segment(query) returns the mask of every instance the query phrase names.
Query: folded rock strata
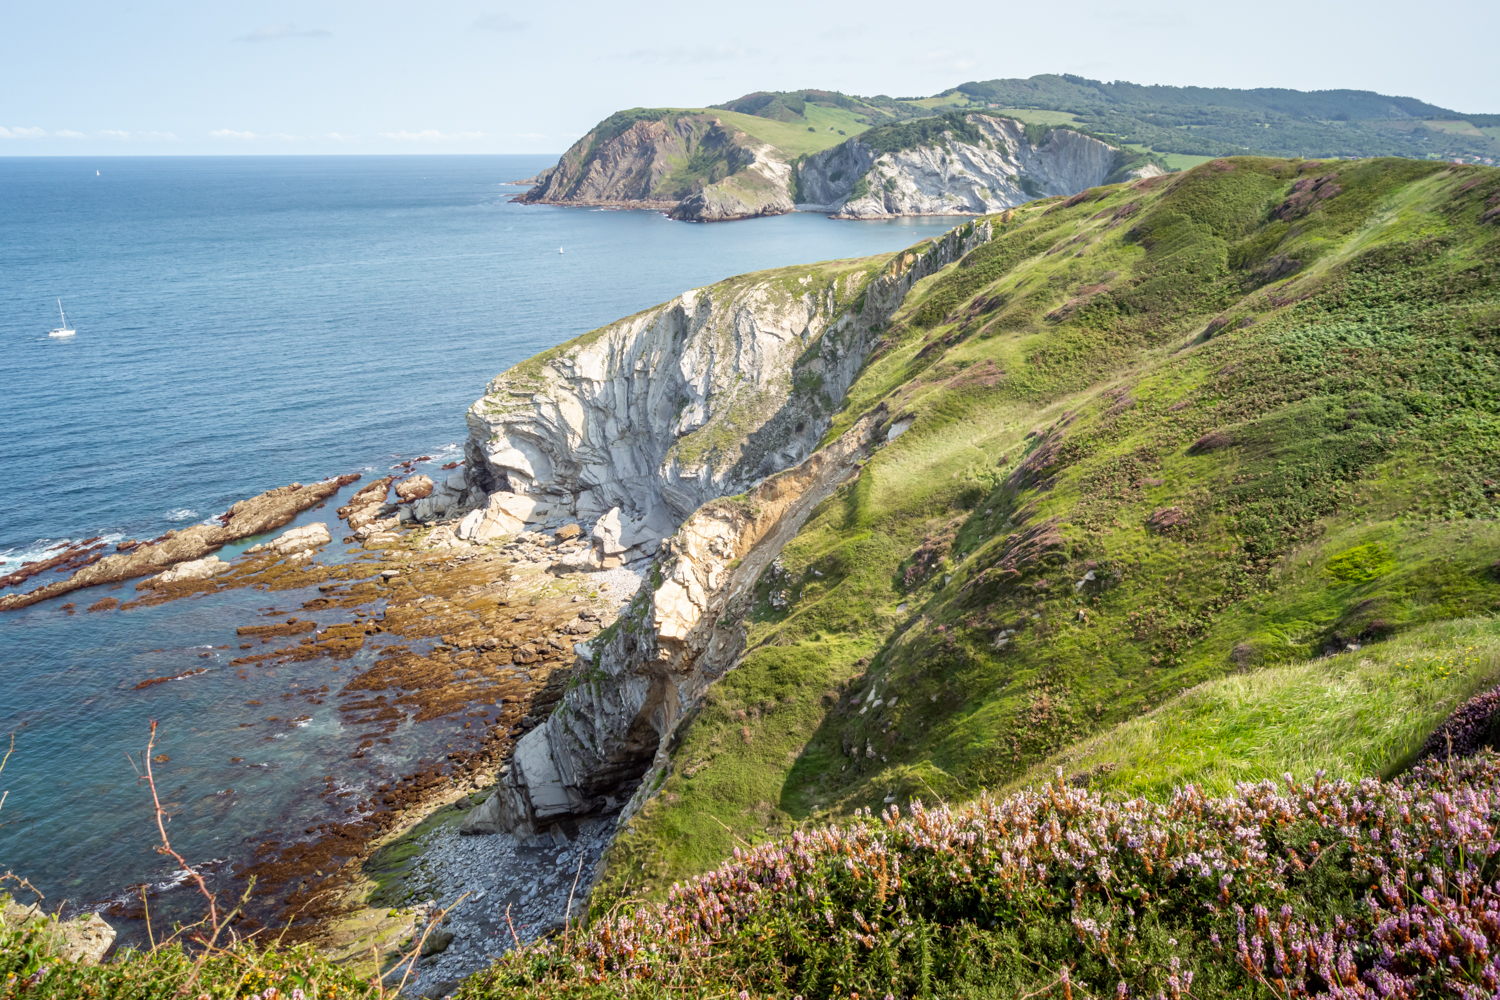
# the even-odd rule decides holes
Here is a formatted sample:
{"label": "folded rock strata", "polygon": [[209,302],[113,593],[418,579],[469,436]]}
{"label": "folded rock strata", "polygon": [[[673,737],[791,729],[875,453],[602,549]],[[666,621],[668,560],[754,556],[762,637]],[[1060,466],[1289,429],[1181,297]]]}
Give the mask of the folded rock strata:
{"label": "folded rock strata", "polygon": [[663,581],[653,593],[643,589],[614,628],[580,649],[584,681],[569,687],[558,710],[517,744],[511,767],[489,799],[476,811],[475,826],[536,834],[561,818],[605,811],[621,806],[633,790],[651,785],[640,780],[652,766],[666,766],[666,749],[677,723],[698,703],[707,687],[732,666],[745,644],[742,616],[747,611],[756,579],[800,528],[814,507],[854,474],[887,415],[883,405],[796,468],[768,478],[747,495],[710,502],[694,513],[667,544],[657,566]]}
{"label": "folded rock strata", "polygon": [[627,548],[650,536],[663,537],[703,502],[745,490],[764,476],[802,461],[816,445],[881,331],[912,286],[990,238],[989,222],[981,220],[887,260],[792,268],[741,277],[700,289],[576,339],[500,375],[469,410],[466,449],[469,489],[525,495],[554,517],[576,517],[591,523],[618,506],[621,540]]}
{"label": "folded rock strata", "polygon": [[[522,740],[503,788],[485,805],[485,825],[531,830],[555,817],[599,811],[623,804],[681,716],[730,665],[743,636],[737,629],[715,630],[722,607],[741,598],[814,504],[845,476],[877,430],[884,435],[883,412],[866,417],[831,446],[814,451],[875,341],[914,284],[991,238],[989,222],[981,219],[884,261],[795,268],[744,277],[695,291],[561,346],[496,378],[468,413],[467,480],[502,497],[525,496],[553,515],[579,516],[597,546],[565,555],[554,564],[555,573],[599,568],[631,550],[649,552],[675,531],[657,562],[665,577],[656,592],[637,595],[627,626],[579,651],[588,682],[573,687],[552,719]],[[487,516],[470,516],[459,529],[476,532]]]}
{"label": "folded rock strata", "polygon": [[996,212],[1042,197],[1076,194],[1105,182],[1161,173],[1160,169],[1150,164],[1114,179],[1123,152],[1103,141],[1068,129],[1051,129],[1037,146],[1028,139],[1025,125],[1013,119],[973,113],[963,118],[975,131],[969,140],[949,132],[942,143],[932,142],[894,151],[881,150],[857,137],[805,160],[798,169],[800,209],[830,211],[838,218],[865,219],[918,215],[973,214]]}

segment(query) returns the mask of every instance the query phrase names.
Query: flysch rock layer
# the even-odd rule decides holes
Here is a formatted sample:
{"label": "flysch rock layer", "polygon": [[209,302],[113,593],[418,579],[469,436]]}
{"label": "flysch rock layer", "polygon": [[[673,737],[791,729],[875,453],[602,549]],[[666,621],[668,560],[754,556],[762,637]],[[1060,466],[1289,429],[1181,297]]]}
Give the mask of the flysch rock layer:
{"label": "flysch rock layer", "polygon": [[468,413],[467,480],[455,477],[451,487],[528,497],[549,516],[572,516],[590,524],[619,507],[620,537],[627,548],[667,536],[691,512],[711,499],[744,491],[767,474],[795,465],[813,451],[877,337],[913,285],[989,239],[992,227],[982,219],[890,259],[839,267],[792,268],[739,278],[685,293],[672,301],[602,328],[510,370],[493,381]]}
{"label": "flysch rock layer", "polygon": [[158,573],[175,564],[199,560],[231,542],[280,527],[290,522],[297,514],[326,500],[361,476],[355,474],[330,479],[309,485],[294,483],[239,502],[217,518],[218,524],[199,524],[180,531],[169,531],[158,539],[101,559],[83,567],[66,579],[42,586],[31,591],[0,596],[0,612],[20,608],[83,588]]}
{"label": "flysch rock layer", "polygon": [[[981,144],[963,142],[951,134],[943,145],[928,144],[896,152],[882,152],[861,142],[858,137],[807,159],[799,168],[800,209],[827,211],[842,219],[870,219],[897,216],[995,213],[1045,196],[1070,196],[1105,182],[1119,165],[1121,151],[1105,142],[1067,129],[1053,129],[1038,147],[1026,138],[1025,125],[1013,119],[973,113],[965,118],[981,133]],[[1132,176],[1144,176],[1161,172],[1150,164]]]}
{"label": "flysch rock layer", "polygon": [[877,336],[915,284],[991,238],[989,222],[980,220],[876,266],[820,275],[818,269],[792,269],[701,289],[575,341],[497,378],[470,411],[467,462],[471,480],[497,497],[529,496],[590,523],[602,553],[637,547],[649,552],[681,523],[658,557],[661,585],[631,603],[631,624],[579,651],[578,683],[546,724],[523,738],[501,788],[475,813],[474,828],[536,833],[558,818],[606,812],[624,805],[684,714],[731,664],[744,638],[737,626],[720,630],[713,623],[740,617],[723,609],[746,596],[756,577],[815,504],[850,473],[885,414],[870,414],[832,445],[814,451]]}
{"label": "flysch rock layer", "polygon": [[624,805],[627,819],[640,804],[625,797],[653,783],[641,780],[652,767],[665,767],[670,739],[679,721],[696,706],[707,688],[733,666],[745,646],[744,619],[756,580],[803,524],[813,508],[858,471],[861,462],[886,425],[884,404],[792,470],[770,477],[745,496],[713,501],[697,510],[666,545],[657,565],[662,581],[655,591],[641,590],[616,627],[579,649],[582,682],[569,687],[558,710],[517,744],[511,766],[493,795],[477,809],[471,823],[534,835],[561,819],[611,811]]}

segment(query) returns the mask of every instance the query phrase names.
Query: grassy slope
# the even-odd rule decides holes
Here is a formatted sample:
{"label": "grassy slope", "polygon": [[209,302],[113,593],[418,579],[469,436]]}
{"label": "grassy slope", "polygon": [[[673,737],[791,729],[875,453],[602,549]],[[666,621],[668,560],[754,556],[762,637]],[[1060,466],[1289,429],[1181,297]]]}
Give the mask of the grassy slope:
{"label": "grassy slope", "polygon": [[1027,772],[1016,785],[1047,783],[1061,767],[1067,776],[1108,792],[1166,800],[1174,789],[1193,782],[1211,795],[1231,794],[1237,782],[1279,779],[1285,772],[1306,780],[1322,769],[1332,778],[1390,777],[1411,763],[1426,737],[1455,707],[1500,680],[1500,620],[1488,617],[1436,623],[1357,651],[1220,678],[1192,688],[1157,709],[1065,750]]}
{"label": "grassy slope", "polygon": [[[776,147],[789,159],[802,155],[815,153],[836,145],[866,130],[869,126],[861,121],[854,112],[840,108],[830,108],[808,103],[803,121],[785,122],[716,109],[685,109],[684,113],[711,115],[718,117],[727,124]],[[847,134],[839,135],[840,128]],[[807,131],[810,126],[816,131]]]}
{"label": "grassy slope", "polygon": [[[682,738],[673,775],[617,845],[596,908],[624,896],[655,895],[673,880],[711,866],[734,846],[821,817],[912,795],[958,799],[1012,781],[1065,745],[1141,714],[1201,682],[1496,607],[1495,449],[1498,226],[1476,222],[1489,199],[1500,196],[1500,171],[1392,159],[1337,164],[1339,193],[1283,209],[1296,182],[1324,175],[1327,168],[1246,157],[1139,184],[1095,191],[1081,204],[1037,203],[1019,210],[994,242],[919,287],[857,383],[831,437],[881,399],[916,422],[816,513],[784,554],[785,576],[762,581],[747,659],[715,688]],[[1161,534],[1146,527],[1154,511],[1177,507],[1183,523]],[[1281,257],[1303,262],[1300,273],[1267,281]],[[792,598],[784,613],[763,601],[774,587]]]}
{"label": "grassy slope", "polygon": [[[1212,159],[1212,157],[1172,153],[1156,155],[1174,170],[1188,170]],[[1139,144],[1125,144],[1126,147],[1143,153],[1153,152],[1149,147]]]}

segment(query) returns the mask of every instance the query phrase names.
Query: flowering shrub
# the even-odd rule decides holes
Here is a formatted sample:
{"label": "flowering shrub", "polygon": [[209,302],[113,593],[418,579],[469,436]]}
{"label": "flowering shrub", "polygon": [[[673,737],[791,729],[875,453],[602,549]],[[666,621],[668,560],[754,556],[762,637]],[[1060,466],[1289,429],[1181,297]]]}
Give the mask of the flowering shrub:
{"label": "flowering shrub", "polygon": [[1189,786],[1165,802],[1111,800],[1061,783],[956,809],[913,806],[842,827],[828,826],[741,852],[719,870],[673,888],[667,903],[597,920],[589,929],[519,950],[463,985],[461,997],[591,995],[698,995],[903,996],[1210,997],[1228,994],[1273,997],[1493,997],[1500,989],[1500,838],[1500,758],[1487,754],[1475,760],[1423,766],[1398,782],[1297,780],[1240,785],[1234,795],[1211,799]]}

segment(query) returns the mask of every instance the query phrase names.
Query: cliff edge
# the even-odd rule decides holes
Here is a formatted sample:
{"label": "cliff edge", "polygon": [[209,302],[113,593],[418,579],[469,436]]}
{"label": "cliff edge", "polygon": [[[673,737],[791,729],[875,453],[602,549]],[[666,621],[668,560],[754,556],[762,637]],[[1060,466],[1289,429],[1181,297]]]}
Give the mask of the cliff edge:
{"label": "cliff edge", "polygon": [[470,411],[469,469],[484,489],[523,494],[605,524],[620,548],[658,553],[651,577],[619,625],[579,649],[578,675],[558,711],[518,744],[512,768],[475,823],[530,832],[559,819],[620,807],[707,685],[729,668],[744,636],[731,610],[816,504],[851,473],[886,417],[879,406],[827,446],[818,444],[885,326],[915,285],[989,240],[993,227],[981,220],[895,256],[766,272],[699,289],[524,363],[494,381]]}

